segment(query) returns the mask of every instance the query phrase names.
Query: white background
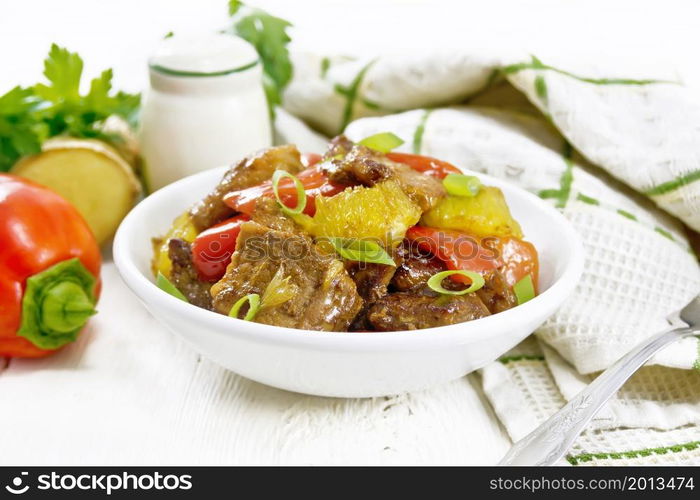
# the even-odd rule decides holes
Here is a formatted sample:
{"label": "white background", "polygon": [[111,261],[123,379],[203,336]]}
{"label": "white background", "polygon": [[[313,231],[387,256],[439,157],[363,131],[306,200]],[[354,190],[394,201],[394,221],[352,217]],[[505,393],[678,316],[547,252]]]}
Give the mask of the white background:
{"label": "white background", "polygon": [[[315,463],[495,463],[509,447],[509,440],[482,394],[478,377],[473,375],[427,392],[373,400],[332,400],[295,395],[252,383],[202,360],[156,324],[121,283],[111,262],[103,267],[104,289],[98,314],[76,344],[45,360],[0,362],[0,401],[11,402],[11,410],[0,412],[0,464]],[[496,1],[346,0],[268,0],[255,3],[295,23],[294,40],[298,48],[353,53],[376,53],[425,47],[467,47],[473,50],[526,49],[542,58],[585,59],[614,67],[624,64],[648,69],[652,78],[661,65],[674,67],[679,78],[700,89],[700,12],[692,1],[668,0],[654,2],[581,0]],[[138,92],[146,85],[146,58],[166,32],[214,31],[226,25],[227,0],[0,0],[0,93],[17,84],[29,85],[41,78],[42,61],[53,41],[83,55],[89,78],[108,67],[115,68],[115,87]]]}
{"label": "white background", "polygon": [[[460,1],[438,0],[258,0],[255,4],[293,22],[295,43],[302,48],[372,53],[421,47],[464,47],[487,50],[506,48],[525,49],[543,58],[553,55],[600,60],[604,63],[642,65],[652,72],[657,64],[673,66],[685,82],[700,88],[700,4],[691,0],[475,0]],[[80,52],[84,58],[89,76],[106,67],[114,67],[116,85],[127,90],[140,90],[146,83],[145,61],[152,47],[168,32],[211,31],[225,26],[227,21],[227,0],[1,0],[0,5],[0,92],[18,83],[31,84],[40,77],[43,59],[53,41]]]}

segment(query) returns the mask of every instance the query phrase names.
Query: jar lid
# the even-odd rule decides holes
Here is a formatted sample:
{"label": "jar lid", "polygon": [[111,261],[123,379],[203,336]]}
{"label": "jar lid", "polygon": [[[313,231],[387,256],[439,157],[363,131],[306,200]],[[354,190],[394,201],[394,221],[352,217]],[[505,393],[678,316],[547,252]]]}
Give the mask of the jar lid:
{"label": "jar lid", "polygon": [[251,44],[239,37],[228,34],[210,34],[194,37],[183,37],[173,36],[162,41],[155,53],[149,60],[149,67],[153,70],[167,75],[191,77],[221,76],[246,70],[257,65],[259,61],[257,52]]}

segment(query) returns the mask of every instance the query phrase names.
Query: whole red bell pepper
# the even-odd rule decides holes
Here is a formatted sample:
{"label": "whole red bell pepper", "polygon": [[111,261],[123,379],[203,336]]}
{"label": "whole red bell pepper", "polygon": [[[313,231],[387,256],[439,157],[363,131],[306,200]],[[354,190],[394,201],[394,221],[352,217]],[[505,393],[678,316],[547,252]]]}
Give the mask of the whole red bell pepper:
{"label": "whole red bell pepper", "polygon": [[0,174],[0,356],[13,357],[42,357],[75,340],[90,316],[94,314],[100,286],[99,276],[101,261],[99,248],[88,226],[76,209],[56,193],[35,183],[12,175]]}

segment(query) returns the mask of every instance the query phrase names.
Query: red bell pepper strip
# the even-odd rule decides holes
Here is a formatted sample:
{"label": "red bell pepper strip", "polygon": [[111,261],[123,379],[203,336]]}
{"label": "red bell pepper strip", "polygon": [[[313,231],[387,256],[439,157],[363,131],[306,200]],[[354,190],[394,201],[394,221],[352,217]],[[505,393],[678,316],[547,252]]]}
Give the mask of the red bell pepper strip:
{"label": "red bell pepper strip", "polygon": [[[307,201],[304,213],[310,216],[315,215],[315,199],[316,195],[327,196],[332,196],[344,190],[347,186],[330,181],[325,173],[318,168],[313,166],[296,175],[306,190]],[[259,198],[265,196],[270,197],[274,196],[271,181],[265,181],[259,185],[229,193],[222,198],[225,204],[236,211],[251,215]],[[297,206],[297,194],[294,182],[288,178],[282,178],[278,185],[278,193],[283,203],[292,209]]]}
{"label": "red bell pepper strip", "polygon": [[226,220],[209,228],[198,235],[192,244],[192,259],[201,281],[216,282],[224,275],[236,246],[236,241],[242,224],[250,219],[249,215],[242,214]]}
{"label": "red bell pepper strip", "polygon": [[[449,270],[467,270],[481,273],[501,266],[502,262],[498,257],[497,252],[482,240],[461,232],[421,226],[413,226],[407,231],[406,238],[413,244],[417,244],[420,250],[429,252],[445,263]],[[468,282],[469,278],[459,275],[452,275],[451,279],[461,282]]]}
{"label": "red bell pepper strip", "polygon": [[[344,190],[347,186],[330,181],[326,174],[315,166],[322,160],[322,156],[314,153],[302,154],[302,162],[307,168],[296,175],[306,190],[307,202],[304,213],[310,216],[315,215],[315,197],[319,195],[324,196],[332,196]],[[388,153],[387,157],[393,161],[405,164],[415,170],[441,179],[452,173],[461,173],[459,169],[449,163],[426,156],[403,153]],[[266,181],[256,186],[229,193],[223,199],[225,204],[234,210],[250,215],[253,213],[257,200],[262,196],[274,197],[271,181]],[[278,193],[283,203],[290,208],[297,206],[296,188],[291,179],[283,178],[278,185]]]}
{"label": "red bell pepper strip", "polygon": [[322,160],[322,155],[315,153],[305,153],[301,155],[301,161],[305,168],[314,166]]}
{"label": "red bell pepper strip", "polygon": [[537,291],[537,284],[539,269],[537,251],[532,243],[516,238],[503,238],[496,245],[504,264],[501,270],[505,277],[506,282],[511,286],[514,285],[528,274],[531,275],[535,289]]}
{"label": "red bell pepper strip", "polygon": [[12,175],[0,174],[0,356],[15,357],[42,357],[75,340],[78,334],[92,314],[99,295],[101,258],[99,248],[87,224],[71,204],[54,192],[30,181]]}
{"label": "red bell pepper strip", "polygon": [[[491,237],[477,238],[461,232],[421,226],[414,226],[407,231],[406,237],[410,242],[414,242],[421,250],[429,252],[445,263],[449,270],[468,270],[482,273],[496,268],[500,268],[508,285],[512,286],[530,273],[537,290],[538,266],[538,254],[533,244],[520,239]],[[469,280],[459,275],[453,275],[450,279],[465,283]]]}
{"label": "red bell pepper strip", "polygon": [[391,160],[398,163],[402,163],[409,166],[415,170],[437,178],[442,179],[452,173],[462,173],[459,169],[450,163],[427,156],[406,153],[390,152],[385,155]]}

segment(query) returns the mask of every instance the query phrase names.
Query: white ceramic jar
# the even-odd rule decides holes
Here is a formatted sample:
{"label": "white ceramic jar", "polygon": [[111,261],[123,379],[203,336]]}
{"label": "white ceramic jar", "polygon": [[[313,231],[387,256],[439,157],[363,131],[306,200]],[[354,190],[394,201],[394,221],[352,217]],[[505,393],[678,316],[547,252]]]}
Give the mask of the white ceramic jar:
{"label": "white ceramic jar", "polygon": [[235,162],[251,152],[271,145],[271,127],[267,105],[262,83],[262,67],[255,49],[247,42],[231,35],[216,34],[193,38],[172,37],[164,40],[149,62],[151,88],[146,96],[142,110],[140,137],[144,168],[144,177],[148,190],[155,190],[181,178],[200,171]]}

